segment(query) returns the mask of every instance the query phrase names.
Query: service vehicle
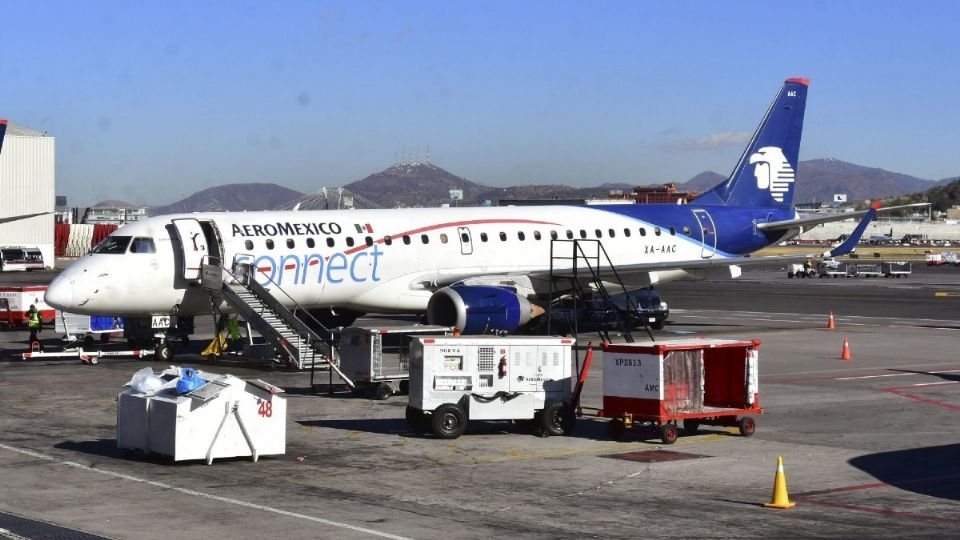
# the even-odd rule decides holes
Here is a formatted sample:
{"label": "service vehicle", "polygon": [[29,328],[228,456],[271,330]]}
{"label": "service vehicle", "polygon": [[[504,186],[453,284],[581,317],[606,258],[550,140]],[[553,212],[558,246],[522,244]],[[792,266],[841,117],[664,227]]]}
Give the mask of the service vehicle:
{"label": "service vehicle", "polygon": [[881,264],[881,271],[885,278],[886,277],[905,278],[910,276],[912,272],[912,264],[908,261],[888,261]]}
{"label": "service vehicle", "polygon": [[25,267],[26,271],[38,270],[42,270],[46,268],[46,265],[44,261],[42,252],[36,248],[23,248],[24,255]]}
{"label": "service vehicle", "polygon": [[762,414],[759,399],[759,340],[744,341],[697,338],[646,343],[616,344],[603,342],[603,408],[597,415],[610,418],[608,434],[617,439],[630,427],[640,424],[656,426],[664,444],[674,444],[679,434],[677,422],[682,422],[686,434],[696,434],[701,425],[736,426],[744,437],[755,433],[756,423],[751,415]]}
{"label": "service vehicle", "polygon": [[23,286],[0,286],[0,324],[4,324],[10,329],[26,324],[30,305],[35,305],[38,310],[43,321],[47,322],[55,320],[56,311],[45,302],[44,297],[47,287],[42,285],[25,285]]}
{"label": "service vehicle", "polygon": [[848,265],[840,262],[835,259],[827,259],[817,264],[817,273],[820,278],[833,278],[846,277],[848,272]]}
{"label": "service vehicle", "polygon": [[405,325],[401,326],[371,327],[353,326],[343,328],[340,333],[339,362],[340,371],[354,383],[353,390],[355,395],[367,395],[383,401],[396,393],[407,394],[409,387],[409,364],[410,344],[416,335],[447,335],[453,333],[453,328],[427,325]]}
{"label": "service vehicle", "polygon": [[442,439],[453,439],[463,435],[470,420],[499,420],[532,421],[534,432],[543,435],[566,435],[572,431],[575,418],[572,403],[572,349],[576,340],[569,338],[522,336],[418,336],[413,340],[410,350],[410,388],[406,419],[412,430],[419,432],[431,432]]}
{"label": "service vehicle", "polygon": [[807,263],[801,264],[792,263],[787,265],[787,278],[800,278],[815,277],[817,274],[817,270]]}
{"label": "service vehicle", "polygon": [[0,271],[27,271],[27,266],[26,255],[23,249],[19,247],[0,247]]}

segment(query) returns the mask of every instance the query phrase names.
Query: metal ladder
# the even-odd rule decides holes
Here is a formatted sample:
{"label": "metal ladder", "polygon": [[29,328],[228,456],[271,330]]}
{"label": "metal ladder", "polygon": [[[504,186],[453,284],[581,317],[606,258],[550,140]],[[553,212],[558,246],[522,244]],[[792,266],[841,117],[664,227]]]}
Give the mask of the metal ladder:
{"label": "metal ladder", "polygon": [[[286,307],[254,278],[254,268],[250,264],[236,263],[233,270],[218,265],[222,284],[217,289],[213,283],[203,285],[210,290],[215,312],[218,298],[225,301],[246,321],[280,352],[287,357],[289,366],[299,369],[308,369],[327,364],[351,389],[354,383],[341,372],[332,359],[320,351],[322,344],[328,344],[333,352],[335,346],[331,333],[304,308],[297,303],[275,283],[270,283],[274,288],[287,297],[294,306],[292,311]],[[326,338],[305,323],[304,318],[308,319],[326,334]],[[204,264],[204,273],[212,274],[218,270],[205,268],[212,265]]]}
{"label": "metal ladder", "polygon": [[[587,292],[584,287],[584,278],[593,284],[595,292],[600,295],[603,306],[614,314],[615,323],[627,343],[631,343],[635,341],[632,335],[629,321],[625,320],[604,284],[601,274],[601,264],[605,264],[613,278],[624,292],[625,306],[628,313],[636,312],[638,307],[627,291],[619,274],[600,240],[578,239],[565,240],[561,239],[552,239],[550,246],[550,288],[547,318],[547,329],[549,334],[552,320],[551,309],[555,293],[561,292],[556,289],[558,279],[568,279],[574,299],[574,307],[578,301],[585,303]],[[569,256],[557,249],[558,243],[570,244]],[[605,326],[601,326],[600,333],[604,340],[609,342],[609,331]],[[648,324],[644,320],[643,325],[651,341],[655,340]],[[573,331],[575,337],[578,332],[578,323],[576,315],[573,321]],[[584,244],[592,246],[588,253],[584,248]],[[564,264],[557,264],[568,262],[569,268]]]}

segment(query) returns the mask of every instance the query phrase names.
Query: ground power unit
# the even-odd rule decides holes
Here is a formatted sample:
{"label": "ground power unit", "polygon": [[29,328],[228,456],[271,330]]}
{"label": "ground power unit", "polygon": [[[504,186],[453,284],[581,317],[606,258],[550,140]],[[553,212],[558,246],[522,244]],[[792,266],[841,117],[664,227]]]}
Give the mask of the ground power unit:
{"label": "ground power unit", "polygon": [[462,436],[470,420],[503,420],[532,421],[534,432],[543,435],[561,435],[570,433],[575,418],[571,407],[572,355],[573,339],[524,336],[511,337],[491,336],[436,336],[414,338],[410,350],[410,392],[406,416],[411,429],[420,432],[432,432],[440,438],[451,439]]}

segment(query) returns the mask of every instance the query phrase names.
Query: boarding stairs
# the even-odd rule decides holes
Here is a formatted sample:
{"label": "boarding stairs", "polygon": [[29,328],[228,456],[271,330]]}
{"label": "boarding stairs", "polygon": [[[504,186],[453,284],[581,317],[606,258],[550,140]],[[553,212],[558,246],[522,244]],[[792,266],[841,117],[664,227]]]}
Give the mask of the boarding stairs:
{"label": "boarding stairs", "polygon": [[[286,358],[289,366],[298,369],[311,369],[328,366],[352,389],[353,383],[339,369],[331,357],[322,352],[325,348],[331,352],[335,350],[332,333],[291,298],[277,284],[270,282],[270,286],[288,299],[293,308],[288,308],[255,279],[256,270],[251,264],[237,263],[232,270],[218,265],[204,265],[203,272],[205,277],[220,272],[220,287],[216,286],[216,279],[205,280],[204,286],[210,290],[215,312],[219,303],[216,299],[221,299],[231,306],[239,316],[254,328]],[[308,319],[314,327],[307,324]]]}
{"label": "boarding stairs", "polygon": [[[624,293],[624,307],[627,313],[638,312],[638,307],[632,297],[628,294],[621,278],[600,240],[580,239],[565,240],[561,239],[553,239],[550,248],[550,294],[547,317],[549,334],[552,321],[551,310],[555,295],[562,293],[559,284],[566,280],[569,284],[568,289],[572,294],[575,306],[579,303],[584,306],[592,304],[595,311],[599,309],[613,315],[613,323],[620,332],[627,343],[634,343],[629,317],[625,317],[613,299],[605,283],[614,282]],[[601,323],[599,332],[605,341],[609,342],[609,325]],[[578,333],[578,317],[574,317],[572,328],[575,338]],[[652,342],[654,338],[647,323],[643,321],[643,326]]]}

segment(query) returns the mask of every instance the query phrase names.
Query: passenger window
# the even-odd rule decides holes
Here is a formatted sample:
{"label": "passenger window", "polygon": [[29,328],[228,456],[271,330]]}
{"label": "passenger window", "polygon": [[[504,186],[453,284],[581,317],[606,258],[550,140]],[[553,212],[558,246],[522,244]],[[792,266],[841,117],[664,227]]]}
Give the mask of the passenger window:
{"label": "passenger window", "polygon": [[469,235],[468,234],[464,232],[465,233],[461,233],[461,241],[464,243],[469,243],[470,241]]}
{"label": "passenger window", "polygon": [[659,227],[655,227],[654,229],[654,233],[656,236],[660,236],[661,234],[661,230]]}
{"label": "passenger window", "polygon": [[424,234],[421,235],[421,240],[423,244],[427,244],[429,243],[429,239],[428,235]]}
{"label": "passenger window", "polygon": [[643,237],[644,236],[646,236],[646,232],[645,228],[641,227],[642,228],[639,228],[640,235]]}
{"label": "passenger window", "polygon": [[402,237],[404,245],[409,245],[411,242],[409,235],[405,235]]}
{"label": "passenger window", "polygon": [[676,232],[675,227],[670,226],[669,231],[671,236],[675,236],[676,234]]}
{"label": "passenger window", "polygon": [[134,238],[130,247],[130,253],[154,253],[156,252],[154,243],[152,239],[140,237],[141,238]]}
{"label": "passenger window", "polygon": [[502,241],[506,241],[507,237],[507,236],[505,232],[500,232],[499,235],[500,240]]}
{"label": "passenger window", "polygon": [[541,240],[541,233],[538,231],[534,231],[534,239],[537,240]]}
{"label": "passenger window", "polygon": [[608,233],[610,238],[614,238],[615,236],[615,230],[611,228],[611,229],[608,230]]}
{"label": "passenger window", "polygon": [[392,237],[388,235],[384,236],[384,244],[388,246],[391,245],[392,245]]}
{"label": "passenger window", "polygon": [[368,246],[372,246],[374,242],[373,241],[372,237],[367,236],[366,238],[365,236],[365,244]]}
{"label": "passenger window", "polygon": [[439,237],[442,244],[444,244],[448,243],[448,238],[446,234],[445,233],[441,233]]}
{"label": "passenger window", "polygon": [[690,234],[691,236],[691,230],[689,226],[684,226],[682,230],[683,230],[683,233],[689,236]]}
{"label": "passenger window", "polygon": [[595,231],[595,235],[597,239],[602,238],[602,232],[600,229],[596,229]]}
{"label": "passenger window", "polygon": [[252,241],[248,239],[249,240],[245,240],[244,245],[246,250],[252,250],[253,248],[253,243]]}
{"label": "passenger window", "polygon": [[349,247],[353,247],[355,243],[353,237],[346,237],[346,245]]}
{"label": "passenger window", "polygon": [[525,239],[525,233],[521,231],[518,231],[518,238],[520,241],[524,241]]}
{"label": "passenger window", "polygon": [[315,242],[313,238],[307,238],[306,240],[306,244],[308,248],[314,248],[315,246]]}
{"label": "passenger window", "polygon": [[628,228],[624,228],[624,233],[625,237],[630,237],[631,235],[631,230]]}
{"label": "passenger window", "polygon": [[274,249],[274,243],[272,239],[267,239],[265,243],[268,250],[270,250]]}
{"label": "passenger window", "polygon": [[335,246],[335,242],[334,238],[330,237],[329,236],[326,240],[326,243],[327,247],[333,248]]}
{"label": "passenger window", "polygon": [[581,228],[580,233],[580,237],[583,239],[587,238],[587,234],[586,230],[582,230]]}
{"label": "passenger window", "polygon": [[568,239],[572,239],[574,238],[574,234],[573,231],[569,230],[567,230],[566,233],[566,238]]}
{"label": "passenger window", "polygon": [[480,233],[480,238],[482,242],[486,242],[488,241],[488,237],[487,233],[483,232]]}
{"label": "passenger window", "polygon": [[552,240],[556,240],[558,239],[558,235],[557,231],[553,230],[550,231],[550,236]]}
{"label": "passenger window", "polygon": [[287,238],[286,243],[287,248],[292,249],[295,247],[295,243],[293,239],[288,239]]}

